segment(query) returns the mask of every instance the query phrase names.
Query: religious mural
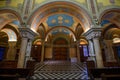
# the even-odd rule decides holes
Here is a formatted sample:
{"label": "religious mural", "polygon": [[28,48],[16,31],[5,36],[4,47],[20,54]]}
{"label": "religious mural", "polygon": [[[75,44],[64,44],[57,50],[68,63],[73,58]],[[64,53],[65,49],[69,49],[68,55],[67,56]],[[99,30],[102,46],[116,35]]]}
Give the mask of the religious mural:
{"label": "religious mural", "polygon": [[50,16],[49,15],[47,22],[48,26],[51,27],[60,26],[64,26],[71,27],[73,25],[74,21],[73,22],[73,17],[70,16],[65,14],[58,14]]}

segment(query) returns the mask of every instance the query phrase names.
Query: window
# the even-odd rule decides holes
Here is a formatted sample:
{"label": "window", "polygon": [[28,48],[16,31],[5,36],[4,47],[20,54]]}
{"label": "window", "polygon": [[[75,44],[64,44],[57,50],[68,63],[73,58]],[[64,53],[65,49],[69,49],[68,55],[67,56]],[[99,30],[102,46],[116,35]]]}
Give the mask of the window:
{"label": "window", "polygon": [[0,48],[0,61],[3,60],[3,56],[5,51],[5,48],[1,47]]}
{"label": "window", "polygon": [[88,49],[87,45],[83,45],[83,52],[85,57],[89,56]]}

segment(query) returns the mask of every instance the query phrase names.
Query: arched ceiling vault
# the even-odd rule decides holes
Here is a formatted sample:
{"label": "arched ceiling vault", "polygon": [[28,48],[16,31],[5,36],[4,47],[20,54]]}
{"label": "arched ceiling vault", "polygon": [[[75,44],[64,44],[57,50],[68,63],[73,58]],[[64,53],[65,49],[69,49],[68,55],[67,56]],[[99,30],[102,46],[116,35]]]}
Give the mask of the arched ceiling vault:
{"label": "arched ceiling vault", "polygon": [[[28,18],[27,24],[30,25],[32,30],[36,32],[37,31],[39,32],[40,36],[46,40],[51,37],[48,35],[56,35],[52,33],[61,34],[61,32],[67,35],[68,32],[69,36],[73,37],[73,38],[76,42],[76,38],[78,41],[82,33],[90,29],[90,26],[92,23],[90,19],[90,17],[87,13],[87,11],[86,11],[81,7],[77,5],[73,5],[75,4],[70,2],[64,1],[54,1],[56,2],[51,2],[43,5],[41,6],[32,13],[32,15],[30,15],[29,20]],[[43,28],[40,28],[41,27]],[[46,35],[43,35],[44,34]]]}
{"label": "arched ceiling vault", "polygon": [[110,10],[105,10],[101,15],[99,19],[99,21],[102,27],[104,28],[104,26],[106,26],[108,24],[114,24],[118,26],[120,29],[120,16],[119,12],[120,14],[120,9],[108,9]]}
{"label": "arched ceiling vault", "polygon": [[1,32],[5,32],[8,36],[8,41],[17,41],[17,35],[16,34],[13,30],[9,29],[2,29]]}
{"label": "arched ceiling vault", "polygon": [[103,29],[102,33],[102,37],[105,39],[113,39],[113,35],[117,34],[120,35],[120,16],[119,12],[120,14],[120,9],[109,9],[107,10],[106,10],[101,14],[100,19],[99,21]]}
{"label": "arched ceiling vault", "polygon": [[105,32],[104,37],[104,39],[108,39],[112,40],[113,39],[115,34],[120,35],[120,29],[118,28],[113,28],[109,29],[109,30]]}
{"label": "arched ceiling vault", "polygon": [[58,2],[60,1],[56,1],[56,2],[49,3],[42,6],[33,13],[33,16],[32,14],[28,20],[28,24],[31,25],[31,28],[36,31],[38,27],[41,23],[45,21],[45,19],[46,19],[50,16],[54,14],[66,14],[71,16],[75,18],[76,18],[76,22],[80,23],[82,26],[82,27],[84,30],[85,31],[89,29],[90,25],[91,22],[89,21],[91,21],[89,15],[87,15],[86,11],[81,8],[79,7],[81,6],[77,6],[72,3],[63,1]]}
{"label": "arched ceiling vault", "polygon": [[58,26],[54,27],[48,30],[47,34],[46,32],[45,41],[47,39],[49,35],[56,35],[58,33],[59,34],[63,34],[71,36],[72,35],[75,41],[76,39],[75,32],[69,28],[65,26]]}
{"label": "arched ceiling vault", "polygon": [[22,23],[22,19],[21,15],[17,12],[11,9],[1,9],[0,12],[0,29],[1,29],[7,24],[17,27],[21,27],[20,26],[23,22]]}

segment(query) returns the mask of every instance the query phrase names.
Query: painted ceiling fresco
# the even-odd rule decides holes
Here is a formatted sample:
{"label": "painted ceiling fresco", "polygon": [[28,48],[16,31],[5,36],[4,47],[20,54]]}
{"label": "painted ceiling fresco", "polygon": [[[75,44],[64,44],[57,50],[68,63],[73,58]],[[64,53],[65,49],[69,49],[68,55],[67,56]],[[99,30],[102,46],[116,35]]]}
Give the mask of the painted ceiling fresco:
{"label": "painted ceiling fresco", "polygon": [[68,30],[61,28],[54,30],[50,33],[55,34],[60,33],[65,34],[69,34],[70,32]]}
{"label": "painted ceiling fresco", "polygon": [[108,13],[102,17],[101,26],[104,26],[110,23],[112,23],[112,21],[120,22],[118,21],[120,20],[119,17],[120,16],[119,12],[110,12]]}
{"label": "painted ceiling fresco", "polygon": [[70,16],[65,14],[54,14],[56,15],[49,16],[47,20],[47,23],[49,27],[62,26],[71,27],[72,26],[74,22],[73,17]]}
{"label": "painted ceiling fresco", "polygon": [[20,22],[18,20],[14,20],[11,24],[15,25],[19,27],[20,27]]}

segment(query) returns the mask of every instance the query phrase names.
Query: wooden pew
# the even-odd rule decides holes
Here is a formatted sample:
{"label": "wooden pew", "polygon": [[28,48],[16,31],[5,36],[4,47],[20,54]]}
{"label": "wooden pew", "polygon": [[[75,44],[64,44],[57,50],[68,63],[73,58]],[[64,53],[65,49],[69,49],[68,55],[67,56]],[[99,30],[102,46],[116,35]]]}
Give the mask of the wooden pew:
{"label": "wooden pew", "polygon": [[102,74],[101,76],[102,80],[120,80],[120,74]]}
{"label": "wooden pew", "polygon": [[0,68],[16,68],[17,66],[17,61],[0,61]]}
{"label": "wooden pew", "polygon": [[0,80],[17,80],[21,78],[28,79],[29,80],[30,76],[32,76],[34,73],[34,67],[36,62],[34,61],[28,61],[26,67],[27,68],[17,68],[17,61],[0,61]]}
{"label": "wooden pew", "polygon": [[120,67],[115,67],[117,68],[114,67],[112,68],[93,68],[89,69],[89,74],[90,72],[91,76],[92,79],[97,78],[102,78],[106,80],[110,80],[108,79],[106,78],[110,78],[111,80],[115,80],[111,78],[119,78],[120,80]]}
{"label": "wooden pew", "polygon": [[0,68],[0,80],[18,80],[20,78],[24,78],[29,80],[31,73],[31,69],[19,68]]}

